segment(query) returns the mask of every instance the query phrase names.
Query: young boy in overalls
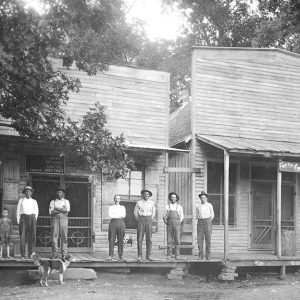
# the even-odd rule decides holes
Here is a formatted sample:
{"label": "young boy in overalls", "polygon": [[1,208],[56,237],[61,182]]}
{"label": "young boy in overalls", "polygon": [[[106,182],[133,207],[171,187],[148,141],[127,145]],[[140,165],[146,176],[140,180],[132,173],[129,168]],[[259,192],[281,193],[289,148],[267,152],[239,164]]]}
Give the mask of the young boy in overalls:
{"label": "young boy in overalls", "polygon": [[170,202],[166,207],[166,211],[164,217],[163,216],[164,221],[167,225],[167,257],[168,261],[171,258],[173,241],[174,241],[175,251],[175,259],[180,259],[180,243],[181,223],[184,218],[182,206],[177,203],[179,201],[179,197],[176,193],[172,192],[173,193],[169,193],[168,197]]}
{"label": "young boy in overalls", "polygon": [[11,240],[12,224],[11,220],[8,217],[8,210],[7,208],[3,208],[2,213],[2,218],[0,218],[0,258],[4,257],[3,256],[3,246],[6,245],[7,253],[7,258],[10,258],[10,244]]}

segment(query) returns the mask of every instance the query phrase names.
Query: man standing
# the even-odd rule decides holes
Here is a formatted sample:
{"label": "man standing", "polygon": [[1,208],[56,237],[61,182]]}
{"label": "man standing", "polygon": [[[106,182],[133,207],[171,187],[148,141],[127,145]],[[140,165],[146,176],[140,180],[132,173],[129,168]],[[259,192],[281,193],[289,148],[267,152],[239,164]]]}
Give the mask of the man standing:
{"label": "man standing", "polygon": [[67,252],[67,245],[68,223],[68,214],[70,210],[70,204],[68,200],[64,198],[65,194],[64,188],[60,187],[56,189],[56,199],[51,201],[49,208],[49,213],[52,217],[51,225],[52,233],[52,254],[51,259],[58,259],[58,238],[60,234],[61,240],[61,244],[62,260],[64,260]]}
{"label": "man standing", "polygon": [[199,253],[199,257],[202,261],[203,257],[203,243],[205,237],[206,251],[206,259],[208,260],[210,259],[211,247],[212,222],[212,221],[214,217],[214,212],[213,207],[211,203],[208,203],[208,195],[203,191],[198,195],[201,201],[200,203],[196,205],[196,218],[198,219],[197,228],[197,238]]}
{"label": "man standing", "polygon": [[156,211],[155,204],[150,198],[152,196],[152,192],[148,190],[142,190],[141,193],[143,199],[137,202],[134,210],[134,214],[138,224],[137,233],[138,261],[142,261],[142,244],[145,231],[146,233],[146,260],[153,261],[151,257],[150,258],[152,246],[152,220],[155,216]]}
{"label": "man standing", "polygon": [[114,247],[116,238],[117,236],[118,250],[118,254],[119,258],[118,261],[125,261],[123,257],[123,250],[125,231],[125,224],[124,219],[126,216],[126,211],[125,206],[121,205],[120,206],[121,196],[119,195],[115,195],[114,198],[114,202],[115,204],[110,206],[109,209],[109,216],[110,220],[108,232],[109,248],[109,256],[106,261],[112,261],[114,254]]}
{"label": "man standing", "polygon": [[20,244],[21,257],[25,259],[25,255],[26,243],[28,248],[28,255],[30,259],[32,253],[34,252],[34,248],[36,243],[36,234],[37,220],[39,212],[37,201],[31,198],[34,190],[31,186],[25,186],[22,192],[25,196],[18,201],[17,210],[16,212],[17,222],[19,224]]}
{"label": "man standing", "polygon": [[175,253],[175,259],[180,259],[180,250],[179,246],[180,244],[181,222],[182,222],[184,218],[182,206],[177,203],[179,201],[179,197],[176,193],[172,192],[168,194],[168,198],[171,203],[166,207],[166,212],[163,218],[164,221],[167,225],[167,259],[169,260],[171,257],[172,247],[173,241],[174,239]]}

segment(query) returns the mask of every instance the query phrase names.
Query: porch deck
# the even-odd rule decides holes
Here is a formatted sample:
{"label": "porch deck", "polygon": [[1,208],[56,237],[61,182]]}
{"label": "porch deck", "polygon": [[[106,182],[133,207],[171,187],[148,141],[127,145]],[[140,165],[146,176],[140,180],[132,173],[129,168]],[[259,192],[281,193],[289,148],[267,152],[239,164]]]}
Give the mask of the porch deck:
{"label": "porch deck", "polygon": [[[80,267],[85,268],[163,268],[175,268],[181,265],[200,265],[198,267],[210,265],[219,265],[221,266],[225,264],[222,253],[216,254],[209,260],[199,260],[197,256],[187,255],[182,255],[180,260],[167,260],[165,256],[153,256],[154,261],[147,261],[137,262],[136,257],[127,253],[126,258],[125,256],[126,261],[122,262],[117,261],[116,259],[112,261],[106,261],[107,256],[102,253],[83,253],[71,253],[75,260],[70,266],[76,268]],[[252,253],[246,254],[230,255],[226,263],[237,267],[267,267],[272,266],[277,267],[294,266],[300,266],[300,256],[284,256],[279,258],[273,254],[261,253]],[[22,259],[19,255],[11,258],[4,258],[0,259],[0,268],[11,268],[16,267],[25,268],[29,268],[33,267],[32,260],[28,258]],[[52,255],[49,253],[37,253],[43,258],[48,258]]]}

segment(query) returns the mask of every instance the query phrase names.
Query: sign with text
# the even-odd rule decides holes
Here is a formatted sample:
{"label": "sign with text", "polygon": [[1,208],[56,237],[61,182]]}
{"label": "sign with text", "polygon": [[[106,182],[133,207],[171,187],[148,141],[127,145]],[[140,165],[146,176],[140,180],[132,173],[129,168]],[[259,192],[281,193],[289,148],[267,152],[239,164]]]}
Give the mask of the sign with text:
{"label": "sign with text", "polygon": [[26,154],[26,172],[47,173],[64,173],[65,169],[64,156],[60,157],[61,156],[47,155]]}
{"label": "sign with text", "polygon": [[279,171],[284,172],[291,172],[300,173],[300,162],[294,162],[284,161],[280,161],[279,164]]}

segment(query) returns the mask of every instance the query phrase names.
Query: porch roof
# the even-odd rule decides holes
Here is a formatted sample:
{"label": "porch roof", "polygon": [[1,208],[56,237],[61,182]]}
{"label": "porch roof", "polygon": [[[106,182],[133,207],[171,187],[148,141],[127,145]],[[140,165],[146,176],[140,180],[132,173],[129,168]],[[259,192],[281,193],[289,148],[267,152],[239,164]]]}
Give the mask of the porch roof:
{"label": "porch roof", "polygon": [[164,152],[162,151],[171,152],[184,152],[188,153],[189,151],[187,150],[172,148],[164,146],[152,144],[151,145],[133,144],[127,144],[127,147],[131,150],[136,150],[140,151],[143,150],[149,152]]}
{"label": "porch roof", "polygon": [[294,157],[300,157],[300,142],[283,141],[279,141],[249,138],[224,136],[214,135],[196,134],[197,139],[204,142],[223,150],[227,150],[230,154],[248,154],[268,156],[287,157],[287,156]]}

